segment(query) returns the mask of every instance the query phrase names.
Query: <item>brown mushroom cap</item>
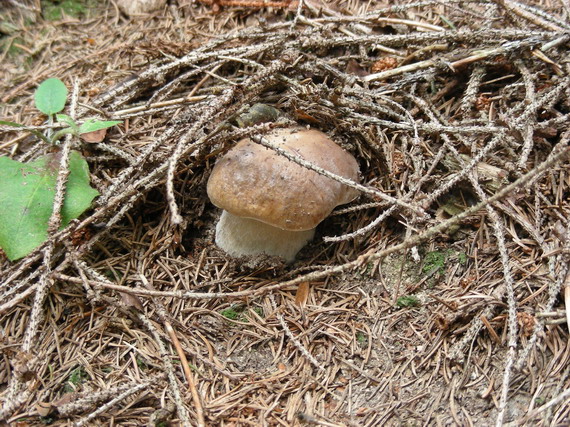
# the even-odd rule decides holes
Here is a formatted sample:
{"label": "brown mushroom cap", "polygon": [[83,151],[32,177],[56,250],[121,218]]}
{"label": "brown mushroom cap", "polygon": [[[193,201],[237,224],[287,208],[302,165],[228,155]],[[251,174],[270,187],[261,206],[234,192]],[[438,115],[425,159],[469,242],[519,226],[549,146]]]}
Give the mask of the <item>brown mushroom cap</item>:
{"label": "brown mushroom cap", "polygon": [[[240,141],[216,163],[207,185],[208,195],[213,204],[237,216],[254,219],[285,230],[300,231],[315,228],[337,206],[351,201],[359,194],[356,190],[301,166],[278,154],[273,150],[260,145],[248,138]],[[334,143],[323,133],[318,130],[294,129],[277,129],[266,135],[266,139],[283,149],[299,156],[315,165],[340,176],[357,181],[359,171],[357,163],[353,156]]]}

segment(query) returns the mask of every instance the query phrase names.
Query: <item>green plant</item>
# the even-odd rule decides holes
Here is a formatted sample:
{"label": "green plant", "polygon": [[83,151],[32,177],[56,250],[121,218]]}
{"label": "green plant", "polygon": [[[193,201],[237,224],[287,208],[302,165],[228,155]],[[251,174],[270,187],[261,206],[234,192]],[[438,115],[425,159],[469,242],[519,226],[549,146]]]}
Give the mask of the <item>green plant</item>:
{"label": "green plant", "polygon": [[239,320],[241,316],[241,311],[240,307],[236,306],[232,306],[231,308],[225,309],[220,312],[220,314],[229,320]]}
{"label": "green plant", "polygon": [[260,307],[255,307],[252,309],[259,317],[263,317],[264,313],[263,314],[263,309]]}
{"label": "green plant", "polygon": [[356,339],[359,344],[364,345],[367,343],[368,339],[366,334],[362,332],[357,332],[356,337]]}
{"label": "green plant", "polygon": [[[25,257],[48,238],[48,225],[53,209],[61,159],[61,152],[55,150],[28,163],[19,162],[6,157],[0,157],[0,243],[0,247],[11,261]],[[120,121],[110,121],[88,120],[79,125],[71,117],[59,113],[65,106],[68,90],[60,79],[48,79],[41,83],[34,95],[36,107],[47,116],[50,123],[56,119],[60,129],[51,135],[45,135],[34,129],[26,129],[47,143],[54,144],[64,135],[69,134],[77,136],[117,125]],[[99,193],[91,187],[88,167],[87,163],[79,152],[71,151],[68,160],[68,174],[65,190],[65,195],[60,213],[61,217],[60,228],[64,227],[90,207],[92,201]],[[14,122],[0,121],[0,125],[18,128],[26,127]]]}
{"label": "green plant", "polygon": [[136,359],[136,362],[139,369],[143,370],[143,371],[148,369],[148,365],[147,364],[143,359],[138,356],[134,359]]}
{"label": "green plant", "polygon": [[53,424],[55,422],[55,418],[54,418],[50,416],[43,416],[39,417],[39,419],[42,424],[49,425]]}
{"label": "green plant", "polygon": [[418,298],[412,295],[408,296],[402,296],[398,298],[397,297],[396,303],[397,307],[402,308],[414,307],[420,305],[420,302]]}
{"label": "green plant", "polygon": [[447,256],[446,252],[435,251],[429,252],[425,255],[424,261],[424,265],[421,271],[425,274],[429,274],[437,272],[444,267]]}
{"label": "green plant", "polygon": [[[48,235],[48,224],[53,209],[60,154],[49,154],[29,163],[23,163],[4,157],[0,157],[0,221],[0,246],[11,261],[24,257],[47,239]],[[71,220],[80,216],[90,206],[93,199],[99,193],[89,185],[89,176],[87,163],[78,152],[72,151],[69,157],[69,174],[64,202],[61,211],[61,227],[65,227]]]}
{"label": "green plant", "polygon": [[82,366],[80,366],[71,371],[67,383],[64,387],[64,392],[68,393],[75,392],[77,387],[86,380],[89,379],[89,376]]}
{"label": "green plant", "polygon": [[93,119],[89,119],[79,125],[70,116],[63,114],[59,114],[64,108],[67,100],[68,90],[64,83],[60,80],[56,78],[49,78],[41,83],[36,90],[34,94],[34,99],[36,108],[48,116],[48,123],[52,124],[55,117],[57,124],[62,128],[49,137],[34,129],[28,129],[23,125],[14,122],[6,121],[0,121],[0,125],[3,125],[18,128],[24,128],[47,143],[55,143],[65,135],[70,134],[76,136],[108,128],[121,123],[121,121],[104,121]]}
{"label": "green plant", "polygon": [[79,367],[75,369],[70,373],[69,381],[68,379],[68,381],[74,385],[79,385],[84,379],[88,378],[88,377],[87,373],[83,370],[83,367]]}
{"label": "green plant", "polygon": [[[231,321],[249,322],[249,319],[246,314],[246,306],[240,305],[234,305],[229,308],[222,310],[220,313],[222,316]],[[250,309],[258,315],[258,316],[263,317],[263,309],[260,307],[254,307]]]}
{"label": "green plant", "polygon": [[60,1],[46,0],[41,1],[43,18],[49,21],[61,20],[64,16],[64,14],[76,18],[78,18],[86,13],[86,6],[84,1],[72,0],[62,0]]}

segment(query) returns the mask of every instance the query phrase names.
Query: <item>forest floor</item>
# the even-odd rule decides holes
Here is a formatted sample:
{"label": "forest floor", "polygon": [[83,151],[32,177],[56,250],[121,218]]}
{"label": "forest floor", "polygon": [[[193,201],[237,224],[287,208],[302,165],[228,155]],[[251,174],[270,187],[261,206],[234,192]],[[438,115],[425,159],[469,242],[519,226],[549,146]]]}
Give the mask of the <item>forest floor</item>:
{"label": "forest floor", "polygon": [[[570,3],[566,0],[516,1],[508,0],[390,1],[274,1],[170,1],[157,11],[128,18],[113,1],[7,1],[0,12],[0,120],[24,124],[24,129],[1,125],[0,154],[26,163],[50,152],[79,151],[89,166],[92,186],[100,192],[90,209],[21,260],[11,261],[0,255],[0,418],[12,426],[46,425],[379,426],[570,425],[570,343],[565,306],[570,305],[570,55]],[[301,124],[322,130],[358,159],[363,188],[359,199],[339,208],[318,227],[315,238],[290,265],[268,256],[233,259],[215,246],[214,233],[220,211],[207,200],[206,183],[216,159],[240,138],[276,127]],[[65,112],[80,122],[90,117],[121,121],[99,143],[67,138],[55,147],[37,138],[29,130],[47,130],[46,117],[34,108],[33,90],[50,76],[63,80],[73,96]],[[282,114],[278,121],[239,127],[234,120],[257,102],[273,106]]]}

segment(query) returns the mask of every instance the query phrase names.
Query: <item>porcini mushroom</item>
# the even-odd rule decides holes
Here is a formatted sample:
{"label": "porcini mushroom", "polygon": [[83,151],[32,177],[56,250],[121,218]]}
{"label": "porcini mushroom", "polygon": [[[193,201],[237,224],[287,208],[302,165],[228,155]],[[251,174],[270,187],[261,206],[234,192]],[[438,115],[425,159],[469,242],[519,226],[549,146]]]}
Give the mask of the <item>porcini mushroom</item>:
{"label": "porcini mushroom", "polygon": [[[327,217],[336,206],[352,201],[359,194],[356,190],[330,178],[308,169],[247,138],[240,141],[215,164],[207,185],[207,192],[212,203],[224,210],[216,227],[216,244],[227,253],[236,257],[247,255],[265,254],[284,258],[288,262],[292,262],[299,250],[313,238],[316,226]],[[359,171],[355,158],[320,131],[297,128],[275,130],[264,136],[271,143],[327,171],[357,182]]]}
{"label": "porcini mushroom", "polygon": [[138,15],[145,14],[155,11],[161,8],[166,4],[166,0],[117,0],[116,2],[120,10],[128,16],[131,17]]}

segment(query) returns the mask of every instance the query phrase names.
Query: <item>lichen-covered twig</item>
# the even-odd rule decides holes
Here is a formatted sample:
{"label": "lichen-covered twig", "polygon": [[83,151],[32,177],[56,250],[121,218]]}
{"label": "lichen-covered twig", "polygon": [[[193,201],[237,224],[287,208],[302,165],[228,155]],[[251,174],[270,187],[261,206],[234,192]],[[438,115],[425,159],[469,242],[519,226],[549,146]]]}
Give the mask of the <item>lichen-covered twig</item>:
{"label": "lichen-covered twig", "polygon": [[[197,426],[202,427],[206,426],[201,398],[196,387],[194,376],[191,371],[188,361],[174,330],[170,322],[165,307],[159,302],[155,302],[155,306],[168,334],[172,340],[177,353],[180,358],[184,373],[189,385],[190,390],[195,407],[197,420]],[[140,276],[141,280],[145,286],[150,289],[154,289],[142,273]]]}

